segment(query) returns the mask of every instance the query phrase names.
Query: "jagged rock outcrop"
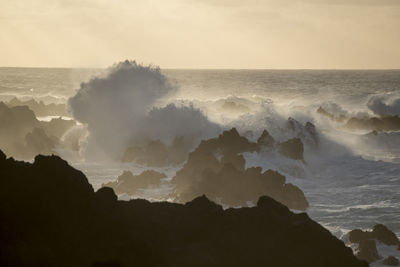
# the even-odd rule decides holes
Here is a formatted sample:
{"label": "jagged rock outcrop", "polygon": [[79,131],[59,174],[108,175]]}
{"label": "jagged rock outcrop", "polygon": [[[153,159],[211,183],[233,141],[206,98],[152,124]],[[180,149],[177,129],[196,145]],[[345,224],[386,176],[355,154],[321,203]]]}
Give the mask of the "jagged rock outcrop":
{"label": "jagged rock outcrop", "polygon": [[119,201],[111,188],[103,188],[95,192],[82,172],[75,170],[59,157],[53,156],[37,156],[32,164],[8,159],[0,152],[0,224],[0,266],[9,266],[161,266],[165,267],[202,266],[212,267],[227,266],[282,266],[335,267],[339,266],[366,267],[367,263],[357,259],[349,248],[320,225],[309,218],[305,213],[297,214],[291,212],[288,208],[269,197],[261,197],[255,208],[225,209],[202,196],[184,205],[164,202],[154,203],[144,200]]}
{"label": "jagged rock outcrop", "polygon": [[350,242],[359,244],[357,257],[364,260],[368,261],[369,263],[373,262],[382,258],[378,253],[376,246],[376,240],[386,245],[391,246],[399,246],[400,242],[396,235],[389,229],[385,226],[381,224],[378,224],[373,227],[372,231],[365,231],[358,229],[353,230],[349,232],[349,240]]}
{"label": "jagged rock outcrop", "polygon": [[257,143],[259,146],[266,147],[273,147],[275,143],[275,141],[273,137],[271,136],[267,130],[264,130],[259,138],[258,137]]}
{"label": "jagged rock outcrop", "polygon": [[304,150],[304,146],[300,138],[293,138],[279,144],[279,152],[283,155],[289,158],[296,160],[300,160],[304,161],[304,156],[303,158]]}
{"label": "jagged rock outcrop", "polygon": [[293,118],[289,117],[286,124],[286,129],[287,133],[284,134],[289,134],[289,139],[298,138],[305,144],[309,145],[310,147],[315,148],[318,146],[319,142],[319,138],[315,125],[310,122],[306,122],[304,125],[298,121]]}
{"label": "jagged rock outcrop", "polygon": [[358,247],[358,251],[356,255],[359,259],[364,260],[370,263],[374,262],[382,258],[379,254],[377,250],[376,243],[376,241],[372,239],[367,239],[360,242]]}
{"label": "jagged rock outcrop", "polygon": [[134,175],[129,171],[124,171],[123,174],[118,177],[116,181],[107,183],[102,185],[102,187],[108,187],[112,188],[118,194],[127,194],[133,196],[137,193],[138,190],[144,189],[150,186],[159,186],[162,179],[166,178],[166,174],[151,170],[147,170],[138,175]]}
{"label": "jagged rock outcrop", "polygon": [[359,229],[352,230],[349,234],[349,238],[352,243],[359,243],[364,240],[369,239],[375,239],[381,242],[386,245],[396,245],[396,246],[400,244],[399,240],[395,234],[389,229],[384,225],[380,224],[378,224],[373,227],[372,231],[363,231]]}
{"label": "jagged rock outcrop", "polygon": [[36,118],[35,113],[26,106],[18,106],[10,108],[2,102],[0,102],[0,149],[2,149],[8,154],[18,158],[28,159],[32,159],[35,155],[40,153],[45,154],[49,154],[54,153],[55,146],[59,144],[62,136],[66,131],[75,125],[75,121],[64,120],[60,118],[51,120],[50,122],[40,121]]}
{"label": "jagged rock outcrop", "polygon": [[[172,180],[175,190],[172,195],[179,202],[186,202],[201,194],[205,194],[214,201],[219,201],[224,204],[231,206],[247,205],[248,202],[254,202],[262,195],[268,195],[288,206],[290,208],[304,210],[308,207],[308,203],[302,191],[294,185],[285,183],[285,177],[276,172],[269,170],[263,173],[261,168],[250,168],[246,169],[244,157],[238,153],[256,151],[260,148],[258,144],[250,142],[239,134],[234,127],[231,131],[226,131],[216,138],[201,142],[197,149],[190,153],[187,161],[181,170],[178,171]],[[291,147],[290,143],[287,147]]]}

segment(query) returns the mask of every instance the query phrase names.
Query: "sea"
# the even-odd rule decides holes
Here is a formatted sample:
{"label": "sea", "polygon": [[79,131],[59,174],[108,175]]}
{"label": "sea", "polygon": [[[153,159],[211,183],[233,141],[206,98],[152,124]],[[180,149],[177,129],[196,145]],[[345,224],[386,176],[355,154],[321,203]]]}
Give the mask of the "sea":
{"label": "sea", "polygon": [[[284,159],[275,153],[267,153],[261,156],[245,152],[246,166],[260,166],[264,169],[275,169],[284,174],[288,181],[300,187],[311,205],[306,212],[313,219],[327,228],[335,235],[346,242],[346,233],[354,228],[369,229],[379,223],[386,225],[400,237],[400,132],[393,131],[373,134],[366,130],[349,130],[341,124],[318,113],[318,108],[322,107],[333,114],[354,117],[376,116],[376,108],[370,99],[379,99],[392,114],[400,110],[395,101],[400,98],[400,70],[189,70],[167,69],[161,71],[177,88],[176,92],[164,101],[192,105],[199,109],[212,121],[226,128],[235,127],[242,133],[251,131],[254,135],[248,135],[249,139],[256,139],[263,129],[267,129],[278,141],[286,135],[282,127],[289,117],[303,124],[308,121],[314,124],[321,141],[318,147],[305,148],[305,163]],[[6,101],[14,97],[29,99],[33,98],[49,103],[66,103],[78,90],[81,83],[103,73],[102,69],[20,68],[0,68],[0,101]],[[96,190],[103,183],[113,180],[125,170],[130,170],[138,174],[144,167],[131,164],[95,162],[77,159],[70,155],[64,155],[74,167],[83,171]],[[400,256],[400,250],[382,246],[379,251],[383,256],[388,255]],[[155,200],[163,189],[154,188],[140,196]],[[163,169],[171,178],[178,168]],[[225,103],[229,103],[229,110],[223,110]],[[370,266],[382,266],[377,262]]]}

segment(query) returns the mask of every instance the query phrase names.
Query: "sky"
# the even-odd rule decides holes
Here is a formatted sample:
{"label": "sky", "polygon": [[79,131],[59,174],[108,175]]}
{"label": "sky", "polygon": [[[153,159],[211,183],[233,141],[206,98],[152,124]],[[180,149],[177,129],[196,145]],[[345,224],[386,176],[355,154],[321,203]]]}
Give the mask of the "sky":
{"label": "sky", "polygon": [[49,67],[105,67],[122,60],[128,59],[165,68],[206,68],[257,69],[400,69],[400,0],[195,0],[9,0],[0,0],[0,66]]}

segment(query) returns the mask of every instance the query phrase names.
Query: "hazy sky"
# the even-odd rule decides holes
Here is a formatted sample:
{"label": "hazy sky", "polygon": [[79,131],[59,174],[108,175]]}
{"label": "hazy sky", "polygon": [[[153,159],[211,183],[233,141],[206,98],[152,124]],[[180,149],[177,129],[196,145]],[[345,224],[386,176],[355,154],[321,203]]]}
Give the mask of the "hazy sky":
{"label": "hazy sky", "polygon": [[0,0],[0,66],[85,67],[103,67],[124,59],[134,59],[147,64],[151,63],[166,68],[400,68],[400,0],[231,0],[158,0]]}

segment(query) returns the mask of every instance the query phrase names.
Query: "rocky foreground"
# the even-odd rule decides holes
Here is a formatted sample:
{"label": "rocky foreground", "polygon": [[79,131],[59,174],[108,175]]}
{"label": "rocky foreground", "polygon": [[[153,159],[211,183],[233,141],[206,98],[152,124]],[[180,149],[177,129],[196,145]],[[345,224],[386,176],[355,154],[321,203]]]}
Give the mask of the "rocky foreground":
{"label": "rocky foreground", "polygon": [[256,207],[223,210],[222,207],[210,201],[204,195],[184,204],[164,203],[151,203],[145,200],[118,201],[113,189],[105,187],[95,192],[83,173],[69,166],[67,162],[56,156],[37,156],[32,164],[8,159],[0,150],[0,266],[178,266],[231,266],[325,266],[345,266],[349,267],[368,266],[366,262],[357,259],[349,248],[320,225],[309,218],[305,213],[295,214],[282,204],[266,196],[260,197]]}

